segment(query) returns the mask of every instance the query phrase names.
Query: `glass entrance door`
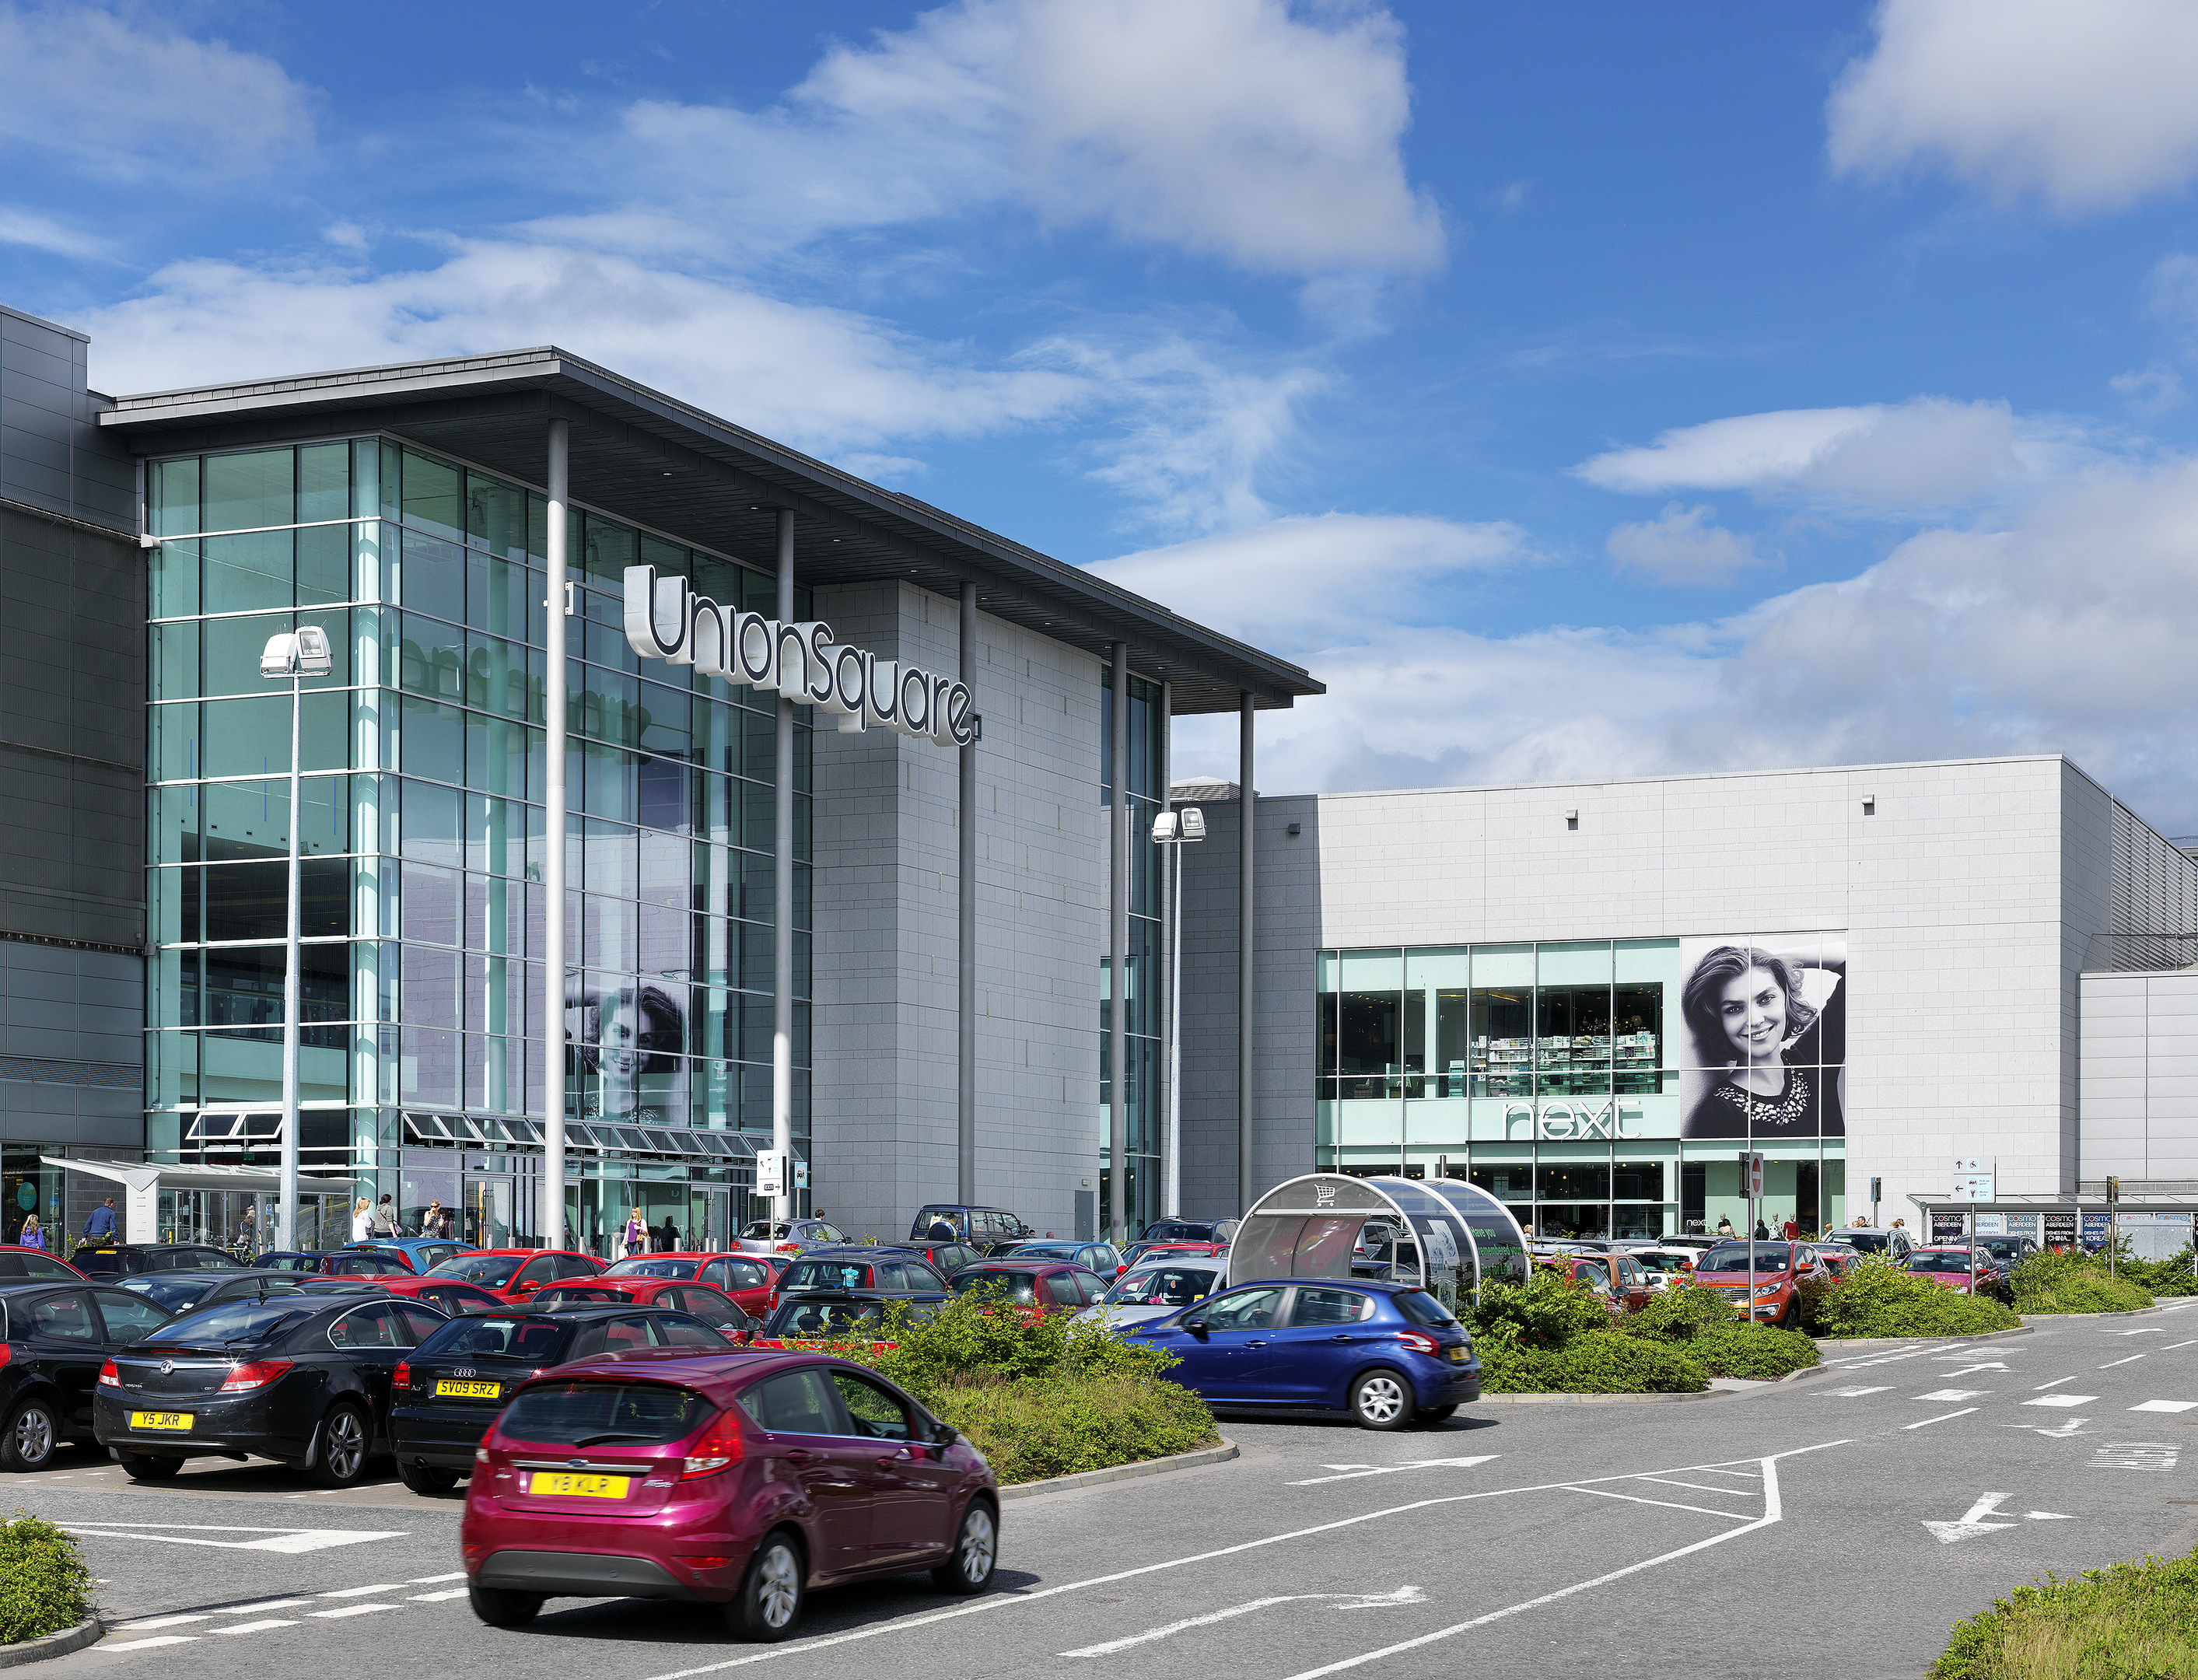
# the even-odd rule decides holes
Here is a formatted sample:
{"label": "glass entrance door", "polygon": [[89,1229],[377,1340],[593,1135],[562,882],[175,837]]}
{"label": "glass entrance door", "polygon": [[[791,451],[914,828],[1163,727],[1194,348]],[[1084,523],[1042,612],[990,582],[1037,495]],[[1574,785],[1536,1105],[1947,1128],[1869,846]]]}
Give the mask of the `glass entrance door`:
{"label": "glass entrance door", "polygon": [[731,1198],[730,1187],[696,1185],[692,1188],[687,1243],[689,1249],[704,1252],[720,1252],[730,1247]]}
{"label": "glass entrance door", "polygon": [[513,1247],[511,1179],[504,1176],[468,1175],[465,1181],[461,1227],[457,1234],[462,1241],[483,1249]]}

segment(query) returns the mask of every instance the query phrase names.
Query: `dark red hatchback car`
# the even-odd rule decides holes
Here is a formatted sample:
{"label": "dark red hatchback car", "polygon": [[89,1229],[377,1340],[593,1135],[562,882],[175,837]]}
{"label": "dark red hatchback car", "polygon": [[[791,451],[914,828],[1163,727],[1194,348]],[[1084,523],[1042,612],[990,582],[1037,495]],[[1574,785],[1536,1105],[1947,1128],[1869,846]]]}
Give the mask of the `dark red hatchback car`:
{"label": "dark red hatchback car", "polygon": [[485,1623],[506,1627],[526,1625],[550,1596],[633,1597],[720,1603],[733,1632],[751,1641],[776,1642],[794,1631],[807,1589],[925,1568],[943,1591],[974,1595],[990,1586],[997,1555],[998,1493],[990,1466],[964,1439],[889,1381],[851,1363],[808,1352],[699,1353],[667,1346],[562,1364],[519,1387],[477,1450],[460,1536],[472,1607]]}

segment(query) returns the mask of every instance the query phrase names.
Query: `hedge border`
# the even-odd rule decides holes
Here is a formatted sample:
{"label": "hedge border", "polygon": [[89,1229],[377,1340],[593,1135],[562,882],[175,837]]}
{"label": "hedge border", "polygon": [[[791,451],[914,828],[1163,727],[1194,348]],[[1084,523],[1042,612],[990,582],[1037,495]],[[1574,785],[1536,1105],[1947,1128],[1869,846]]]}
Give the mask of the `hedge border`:
{"label": "hedge border", "polygon": [[1108,1483],[1215,1464],[1239,1458],[1239,1445],[1223,1436],[1218,1445],[1178,1454],[1027,1482],[1005,1485],[996,1490],[1003,1501],[1103,1485]]}
{"label": "hedge border", "polygon": [[72,1628],[41,1637],[0,1647],[0,1670],[64,1656],[91,1646],[103,1637],[108,1629],[96,1614]]}

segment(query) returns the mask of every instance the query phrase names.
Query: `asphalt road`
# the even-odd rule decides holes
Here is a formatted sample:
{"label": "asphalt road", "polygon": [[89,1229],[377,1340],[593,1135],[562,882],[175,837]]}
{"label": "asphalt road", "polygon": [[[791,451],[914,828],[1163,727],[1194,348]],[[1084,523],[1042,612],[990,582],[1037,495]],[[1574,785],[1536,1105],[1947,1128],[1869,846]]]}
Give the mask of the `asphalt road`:
{"label": "asphalt road", "polygon": [[2026,1580],[2198,1543],[2198,1302],[2136,1317],[2040,1326],[2033,1334],[1963,1345],[1878,1345],[1836,1352],[1828,1375],[1678,1404],[1487,1404],[1435,1429],[1379,1436],[1333,1422],[1225,1421],[1244,1454],[1235,1462],[1009,1503],[997,1590],[977,1602],[941,1599],[923,1574],[811,1597],[800,1639],[771,1648],[734,1643],[712,1611],[626,1602],[555,1601],[528,1631],[489,1631],[471,1617],[458,1573],[456,1500],[419,1500],[392,1482],[334,1495],[305,1491],[280,1467],[220,1465],[140,1488],[86,1453],[39,1477],[0,1477],[0,1508],[35,1510],[82,1535],[113,1631],[102,1646],[41,1667],[44,1680],[95,1669],[173,1680],[261,1672],[427,1672],[517,1680],[556,1664],[639,1680],[682,1680],[760,1665],[774,1680],[806,1680],[888,1668],[933,1679],[1098,1676],[1128,1665],[1158,1680],[1239,1675],[1268,1680],[1561,1671],[1600,1676],[1919,1676],[1957,1619]]}

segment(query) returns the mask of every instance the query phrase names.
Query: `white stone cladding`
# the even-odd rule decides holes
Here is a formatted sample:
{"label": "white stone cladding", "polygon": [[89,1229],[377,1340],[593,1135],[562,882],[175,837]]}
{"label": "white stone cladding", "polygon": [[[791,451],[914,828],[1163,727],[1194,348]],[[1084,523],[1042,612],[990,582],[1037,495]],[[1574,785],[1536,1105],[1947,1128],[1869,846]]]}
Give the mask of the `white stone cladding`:
{"label": "white stone cladding", "polygon": [[2095,1189],[2108,1175],[2118,1176],[2133,1194],[2148,1184],[2184,1194],[2198,1184],[2198,969],[2085,974],[2081,981],[2082,1054],[2080,1083],[2083,1123],[2079,1177],[2086,1189]]}
{"label": "white stone cladding", "polygon": [[[980,613],[975,689],[984,730],[978,751],[978,1200],[1015,1210],[1041,1231],[1072,1232],[1077,1189],[1096,1188],[1100,958],[1105,948],[1106,835],[1099,794],[1102,695],[1100,661],[1079,650]],[[957,763],[956,751],[878,730],[842,735],[820,714],[816,735],[812,1202],[850,1235],[904,1236],[916,1207],[957,1198]],[[843,641],[948,673],[960,669],[957,602],[909,584],[883,583],[818,589],[814,610]]]}
{"label": "white stone cladding", "polygon": [[[2146,918],[2173,920],[2197,870],[2071,762],[2048,756],[1526,786],[1259,799],[1256,1188],[1313,1166],[1315,961],[1320,949],[1843,929],[1849,937],[1846,1183],[1850,1209],[1881,1175],[1887,1209],[1910,1213],[1910,1193],[1944,1194],[1957,1154],[1996,1154],[2006,1192],[2072,1189],[2079,1170],[2079,978],[2115,931],[2117,858],[2142,847],[2155,884],[2121,892],[2178,901]],[[1234,800],[1207,807],[1212,837],[1187,858],[1184,1086],[1186,1214],[1235,1210],[1236,811]],[[2088,1144],[2079,1156],[2085,1180],[2102,1172]]]}

